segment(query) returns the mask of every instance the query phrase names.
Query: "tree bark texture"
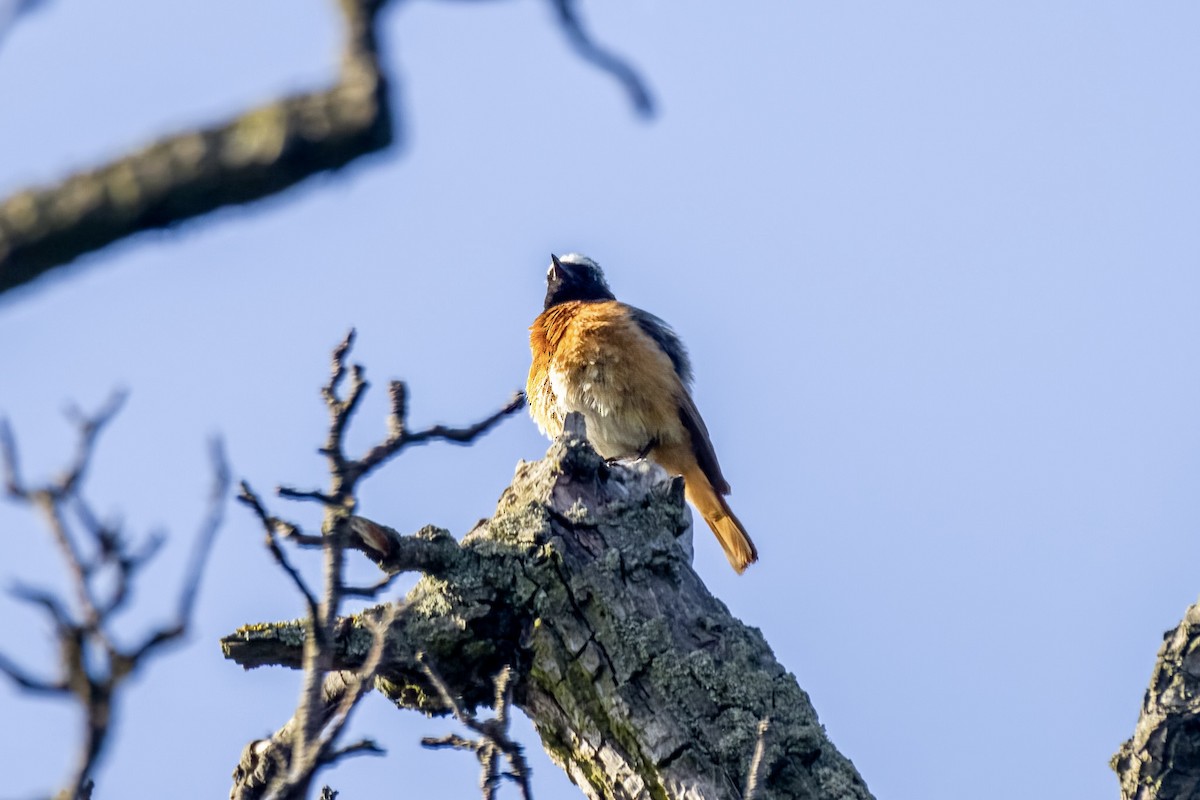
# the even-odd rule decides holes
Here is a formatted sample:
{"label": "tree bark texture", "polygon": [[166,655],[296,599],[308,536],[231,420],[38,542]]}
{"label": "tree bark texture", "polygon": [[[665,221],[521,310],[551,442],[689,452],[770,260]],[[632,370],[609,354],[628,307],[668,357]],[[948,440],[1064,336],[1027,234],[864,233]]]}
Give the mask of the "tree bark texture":
{"label": "tree bark texture", "polygon": [[[401,707],[437,714],[448,711],[426,677],[419,654],[468,708],[493,702],[492,678],[507,664],[514,670],[514,702],[531,718],[547,751],[589,798],[742,798],[762,719],[768,719],[755,798],[871,798],[855,767],[829,741],[805,692],[777,661],[759,631],[740,623],[706,588],[690,565],[690,514],[683,502],[682,483],[649,463],[608,464],[588,445],[581,418],[574,416],[543,461],[520,465],[496,512],[459,541],[432,527],[408,537],[386,529],[391,542],[374,555],[385,572],[418,567],[425,573],[392,626],[375,688]],[[305,628],[301,622],[247,626],[222,640],[226,656],[248,668],[272,663],[299,667]],[[336,642],[335,668],[354,668],[372,644],[360,617],[343,619]]]}
{"label": "tree bark texture", "polygon": [[1110,763],[1120,778],[1122,800],[1182,800],[1186,798],[1200,798],[1200,602],[1188,608],[1181,623],[1165,634],[1133,737],[1124,743]]}

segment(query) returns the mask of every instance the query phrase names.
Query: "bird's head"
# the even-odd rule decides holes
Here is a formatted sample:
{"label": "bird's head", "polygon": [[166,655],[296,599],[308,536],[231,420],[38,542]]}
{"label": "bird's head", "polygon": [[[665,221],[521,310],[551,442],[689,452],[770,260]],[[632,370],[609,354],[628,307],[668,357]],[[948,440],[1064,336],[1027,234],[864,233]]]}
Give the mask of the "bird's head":
{"label": "bird's head", "polygon": [[615,296],[609,288],[599,265],[588,257],[574,253],[561,256],[551,255],[551,264],[547,273],[547,290],[544,307],[547,309],[558,304],[571,301],[585,301],[614,300]]}

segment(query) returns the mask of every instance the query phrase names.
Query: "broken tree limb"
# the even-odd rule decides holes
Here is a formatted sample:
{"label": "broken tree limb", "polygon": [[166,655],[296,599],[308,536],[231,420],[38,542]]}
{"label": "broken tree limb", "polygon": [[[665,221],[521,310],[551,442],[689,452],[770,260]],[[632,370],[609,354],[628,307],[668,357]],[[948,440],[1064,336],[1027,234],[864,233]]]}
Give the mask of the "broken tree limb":
{"label": "broken tree limb", "polygon": [[1120,778],[1122,800],[1180,800],[1200,798],[1200,602],[1189,607],[1179,625],[1165,634],[1133,736],[1123,744],[1110,763]]}
{"label": "broken tree limb", "polygon": [[[777,661],[759,631],[741,623],[707,589],[692,568],[687,551],[690,522],[680,482],[649,463],[607,465],[587,443],[582,420],[574,414],[544,460],[520,465],[494,516],[468,533],[458,545],[460,557],[445,557],[449,534],[432,528],[410,538],[378,525],[371,538],[394,537],[394,551],[428,549],[439,575],[424,577],[408,596],[390,630],[374,687],[401,707],[442,715],[449,710],[422,668],[422,654],[464,708],[493,703],[495,675],[506,666],[512,669],[513,701],[531,719],[546,750],[589,798],[741,798],[755,753],[761,719],[770,719],[757,770],[756,798],[871,798],[861,776],[825,735],[806,693]],[[227,657],[248,668],[269,664],[300,665],[305,631],[301,623],[246,626],[221,641]],[[352,669],[360,662],[372,638],[361,616],[342,619],[335,636],[334,668]]]}

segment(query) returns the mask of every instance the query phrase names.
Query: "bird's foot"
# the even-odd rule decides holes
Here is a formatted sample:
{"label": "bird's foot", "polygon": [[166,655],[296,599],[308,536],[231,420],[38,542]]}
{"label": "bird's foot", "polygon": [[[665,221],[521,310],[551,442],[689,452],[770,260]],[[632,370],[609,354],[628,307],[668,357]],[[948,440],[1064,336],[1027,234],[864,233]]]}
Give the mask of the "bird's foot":
{"label": "bird's foot", "polygon": [[642,461],[646,459],[651,451],[657,447],[659,443],[657,437],[653,437],[647,442],[637,454],[635,461]]}

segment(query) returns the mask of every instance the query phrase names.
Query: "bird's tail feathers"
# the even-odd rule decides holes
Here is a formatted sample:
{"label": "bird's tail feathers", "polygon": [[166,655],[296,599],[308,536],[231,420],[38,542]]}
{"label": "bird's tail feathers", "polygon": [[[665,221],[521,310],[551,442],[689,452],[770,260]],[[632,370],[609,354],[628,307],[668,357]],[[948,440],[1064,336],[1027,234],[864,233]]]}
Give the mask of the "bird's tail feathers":
{"label": "bird's tail feathers", "polygon": [[698,510],[716,536],[734,570],[741,575],[750,564],[758,560],[757,548],[723,496],[716,491],[698,466],[684,473],[686,497]]}

